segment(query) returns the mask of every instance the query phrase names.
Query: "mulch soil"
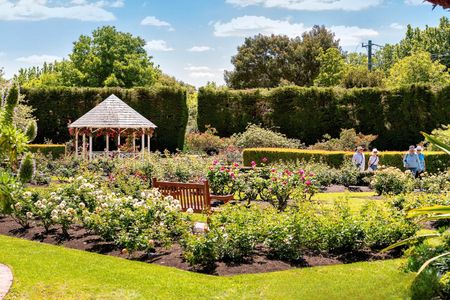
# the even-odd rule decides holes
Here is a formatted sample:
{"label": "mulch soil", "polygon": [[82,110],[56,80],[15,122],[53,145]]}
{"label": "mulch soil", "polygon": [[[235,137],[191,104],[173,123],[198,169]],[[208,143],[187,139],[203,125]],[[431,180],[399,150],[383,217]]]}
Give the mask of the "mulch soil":
{"label": "mulch soil", "polygon": [[217,263],[213,270],[203,270],[193,269],[183,260],[181,247],[177,243],[168,249],[162,248],[158,248],[155,253],[149,254],[142,252],[134,252],[131,254],[124,254],[112,243],[103,241],[100,237],[92,234],[82,227],[74,226],[69,229],[70,238],[64,237],[59,227],[52,227],[47,234],[39,224],[32,224],[29,229],[24,229],[19,225],[9,216],[0,216],[0,234],[60,246],[128,259],[172,267],[184,270],[211,274],[221,276],[279,271],[302,267],[308,267],[332,265],[362,261],[369,261],[393,258],[393,255],[381,254],[367,251],[340,255],[333,255],[309,252],[305,252],[301,260],[294,262],[288,262],[279,260],[271,259],[266,256],[262,247],[258,249],[251,259],[238,264],[222,262]]}

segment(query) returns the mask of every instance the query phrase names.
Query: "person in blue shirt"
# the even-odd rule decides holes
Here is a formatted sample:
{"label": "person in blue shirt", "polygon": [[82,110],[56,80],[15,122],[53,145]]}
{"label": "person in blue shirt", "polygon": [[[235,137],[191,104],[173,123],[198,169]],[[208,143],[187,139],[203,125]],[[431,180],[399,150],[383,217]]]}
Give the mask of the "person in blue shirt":
{"label": "person in blue shirt", "polygon": [[423,153],[423,149],[420,145],[416,147],[416,152],[419,158],[419,163],[418,176],[426,171],[425,158],[424,154]]}
{"label": "person in blue shirt", "polygon": [[353,156],[352,161],[355,166],[362,172],[365,171],[365,161],[364,148],[360,146],[358,146],[356,151]]}
{"label": "person in blue shirt", "polygon": [[419,157],[416,152],[416,147],[413,145],[409,147],[409,151],[404,155],[403,162],[405,169],[409,170],[415,178],[417,176],[419,168],[420,168],[420,162]]}

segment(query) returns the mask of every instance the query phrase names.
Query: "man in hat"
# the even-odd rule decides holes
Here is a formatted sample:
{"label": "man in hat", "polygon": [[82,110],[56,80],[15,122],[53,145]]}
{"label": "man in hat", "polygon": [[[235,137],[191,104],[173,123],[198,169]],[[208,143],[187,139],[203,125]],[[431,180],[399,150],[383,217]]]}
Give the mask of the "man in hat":
{"label": "man in hat", "polygon": [[352,159],[353,164],[362,172],[365,170],[365,161],[364,148],[360,146],[358,146],[356,151]]}
{"label": "man in hat", "polygon": [[403,158],[403,162],[405,169],[409,170],[414,177],[416,177],[420,166],[420,162],[419,157],[416,152],[416,147],[413,145],[411,145],[408,152],[407,152]]}

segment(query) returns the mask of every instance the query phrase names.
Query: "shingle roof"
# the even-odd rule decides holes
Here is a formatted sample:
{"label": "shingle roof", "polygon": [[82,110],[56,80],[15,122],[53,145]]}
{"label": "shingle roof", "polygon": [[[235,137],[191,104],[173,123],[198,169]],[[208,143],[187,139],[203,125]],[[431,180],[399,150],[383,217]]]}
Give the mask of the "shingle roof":
{"label": "shingle roof", "polygon": [[113,94],[70,125],[69,128],[124,128],[122,129],[131,128],[156,128],[157,126],[137,112]]}

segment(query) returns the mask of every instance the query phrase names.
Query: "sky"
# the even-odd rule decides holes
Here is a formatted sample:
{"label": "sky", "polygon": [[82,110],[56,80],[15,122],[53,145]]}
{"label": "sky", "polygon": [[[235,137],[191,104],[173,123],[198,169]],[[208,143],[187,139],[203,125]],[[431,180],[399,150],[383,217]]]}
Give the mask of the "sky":
{"label": "sky", "polygon": [[344,50],[361,52],[365,50],[360,44],[370,39],[375,43],[380,45],[397,42],[404,36],[406,25],[410,24],[415,27],[436,26],[441,16],[450,16],[449,12],[439,8],[432,10],[432,6],[419,0],[226,0],[48,0],[0,0],[0,67],[3,67],[7,78],[12,77],[19,68],[42,65],[44,61],[49,62],[66,58],[72,49],[73,43],[82,34],[89,35],[94,29],[106,25],[113,25],[120,31],[129,32],[145,39],[147,52],[163,72],[185,82],[198,86],[205,85],[209,80],[223,85],[223,71],[232,69],[231,58],[237,51],[237,47],[243,43],[245,37],[259,34],[283,34],[293,37],[298,36],[315,25],[324,25],[335,32]]}

